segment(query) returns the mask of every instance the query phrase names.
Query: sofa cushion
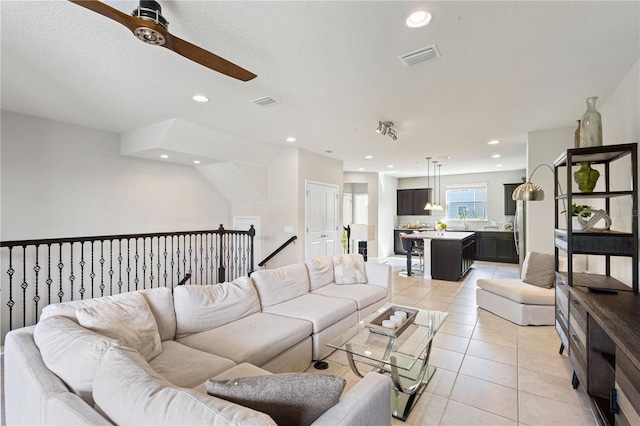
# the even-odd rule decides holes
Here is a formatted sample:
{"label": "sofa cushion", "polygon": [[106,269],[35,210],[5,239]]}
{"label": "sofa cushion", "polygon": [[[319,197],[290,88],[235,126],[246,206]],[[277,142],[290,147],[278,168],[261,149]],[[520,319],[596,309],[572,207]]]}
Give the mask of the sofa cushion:
{"label": "sofa cushion", "polygon": [[477,279],[477,286],[487,291],[498,295],[522,304],[535,305],[554,305],[555,301],[555,293],[554,289],[544,288],[528,284],[518,279]]}
{"label": "sofa cushion", "polygon": [[523,264],[522,281],[528,284],[548,288],[552,288],[555,280],[555,258],[553,255],[534,252],[528,252]]}
{"label": "sofa cushion", "polygon": [[343,285],[331,284],[314,291],[313,293],[325,296],[350,299],[355,301],[357,304],[358,310],[364,309],[372,304],[384,299],[387,295],[387,289],[376,285],[362,284]]}
{"label": "sofa cushion", "polygon": [[278,425],[310,425],[327,410],[337,403],[346,383],[343,378],[331,375],[302,373],[286,373],[280,374],[235,379],[228,381],[209,380],[206,384],[207,391],[210,394],[268,414]]}
{"label": "sofa cushion", "polygon": [[[224,381],[228,381],[233,379],[257,376],[268,375],[273,373],[248,363],[241,363],[213,377],[213,380]],[[197,386],[192,389],[207,394],[206,383],[209,379],[208,377],[207,379]]]}
{"label": "sofa cushion", "polygon": [[34,340],[40,351],[43,361],[49,370],[56,374],[69,388],[73,392],[90,405],[93,405],[92,393],[94,376],[101,361],[108,348],[117,343],[117,341],[82,327],[70,319],[60,316],[54,316],[41,320],[34,328]]}
{"label": "sofa cushion", "polygon": [[[172,294],[170,289],[163,287],[137,291],[144,296],[156,320],[161,338],[161,340],[173,339],[176,331],[176,321]],[[128,297],[129,293],[116,294],[118,295],[100,297],[97,298],[50,304],[44,307],[40,318],[43,319],[53,316],[63,316],[77,322],[76,310],[82,308],[95,306],[96,304],[105,303]]]}
{"label": "sofa cushion", "polygon": [[142,356],[135,349],[111,347],[105,355],[95,377],[93,396],[96,404],[96,409],[115,424],[176,425],[275,425],[275,422],[263,413],[189,389],[175,387],[151,368]]}
{"label": "sofa cushion", "polygon": [[260,306],[257,293],[248,277],[240,277],[232,282],[228,282],[212,285],[199,285],[177,286],[174,290],[174,300],[177,326],[176,339],[190,334],[200,332],[215,328],[256,312],[260,312]]}
{"label": "sofa cushion", "polygon": [[300,296],[309,292],[309,278],[306,266],[303,264],[293,264],[281,268],[266,270],[260,270],[253,273],[251,277],[258,293],[262,310],[268,307],[294,298]]}
{"label": "sofa cushion", "polygon": [[157,372],[174,385],[182,387],[192,388],[202,383],[208,379],[234,367],[237,364],[229,359],[212,354],[200,351],[174,341],[169,340],[162,342],[162,353],[149,362],[150,366]]}
{"label": "sofa cushion", "polygon": [[312,291],[328,284],[334,283],[334,278],[333,261],[331,256],[324,256],[305,261],[309,276],[310,290]]}
{"label": "sofa cushion", "polygon": [[336,284],[365,284],[368,282],[365,268],[365,264],[363,256],[359,254],[345,254],[341,255],[333,255],[332,258],[334,273],[334,279]]}
{"label": "sofa cushion", "polygon": [[247,362],[259,366],[297,344],[312,334],[312,324],[307,321],[265,313],[256,313],[214,329],[180,338],[178,342],[202,351],[215,354],[232,360],[237,363]]}
{"label": "sofa cushion", "polygon": [[94,306],[78,309],[76,315],[80,324],[84,327],[117,340],[123,345],[136,349],[148,360],[152,359],[161,353],[162,349],[160,337],[157,324],[143,295],[139,293],[133,292],[115,301],[98,304]]}
{"label": "sofa cushion", "polygon": [[353,300],[340,298],[333,298],[315,294],[307,294],[296,298],[267,308],[265,312],[288,317],[307,320],[313,324],[313,333],[317,333],[334,324],[340,320],[357,311],[357,305]]}

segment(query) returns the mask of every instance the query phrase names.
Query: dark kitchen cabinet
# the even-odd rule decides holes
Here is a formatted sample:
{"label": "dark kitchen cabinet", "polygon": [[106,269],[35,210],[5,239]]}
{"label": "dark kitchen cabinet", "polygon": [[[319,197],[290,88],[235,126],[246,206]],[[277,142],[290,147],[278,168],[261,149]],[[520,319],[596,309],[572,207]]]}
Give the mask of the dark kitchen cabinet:
{"label": "dark kitchen cabinet", "polygon": [[518,263],[519,259],[515,249],[515,244],[512,232],[476,232],[476,260],[510,263]]}
{"label": "dark kitchen cabinet", "polygon": [[510,183],[508,184],[504,184],[504,214],[507,215],[511,215],[511,216],[516,214],[516,201],[512,199],[512,194],[515,189],[521,184],[517,183]]}
{"label": "dark kitchen cabinet", "polygon": [[397,215],[431,215],[431,211],[423,209],[425,205],[428,201],[432,201],[432,188],[424,188],[422,189],[413,189],[397,190]]}

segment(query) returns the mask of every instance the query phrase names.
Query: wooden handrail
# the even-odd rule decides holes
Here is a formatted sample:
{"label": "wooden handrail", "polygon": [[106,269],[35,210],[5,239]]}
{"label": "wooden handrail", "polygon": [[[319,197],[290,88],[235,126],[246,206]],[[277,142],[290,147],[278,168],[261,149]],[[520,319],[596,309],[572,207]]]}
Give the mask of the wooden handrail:
{"label": "wooden handrail", "polygon": [[293,236],[289,239],[273,252],[258,264],[259,268],[263,266],[276,255],[290,244],[296,240],[298,236]]}

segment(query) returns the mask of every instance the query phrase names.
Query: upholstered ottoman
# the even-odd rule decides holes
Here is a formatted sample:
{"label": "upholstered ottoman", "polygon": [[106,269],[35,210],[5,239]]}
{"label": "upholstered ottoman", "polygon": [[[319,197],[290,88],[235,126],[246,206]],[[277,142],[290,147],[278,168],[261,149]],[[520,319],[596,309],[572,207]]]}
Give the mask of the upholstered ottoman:
{"label": "upholstered ottoman", "polygon": [[555,319],[555,291],[553,287],[554,275],[554,259],[552,255],[536,253],[528,253],[523,266],[522,279],[477,279],[476,300],[479,307],[519,325],[554,325]]}

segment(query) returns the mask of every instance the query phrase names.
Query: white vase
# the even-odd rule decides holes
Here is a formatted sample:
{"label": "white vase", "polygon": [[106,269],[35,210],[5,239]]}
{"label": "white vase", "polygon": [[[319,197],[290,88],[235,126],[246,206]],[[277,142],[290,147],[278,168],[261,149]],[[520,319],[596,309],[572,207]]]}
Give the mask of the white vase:
{"label": "white vase", "polygon": [[573,232],[578,231],[582,231],[583,229],[583,227],[579,220],[577,216],[572,216],[572,230]]}
{"label": "white vase", "polygon": [[597,111],[596,106],[597,97],[590,97],[585,100],[588,108],[582,117],[580,124],[580,148],[589,147],[602,146],[602,129],[601,114]]}

